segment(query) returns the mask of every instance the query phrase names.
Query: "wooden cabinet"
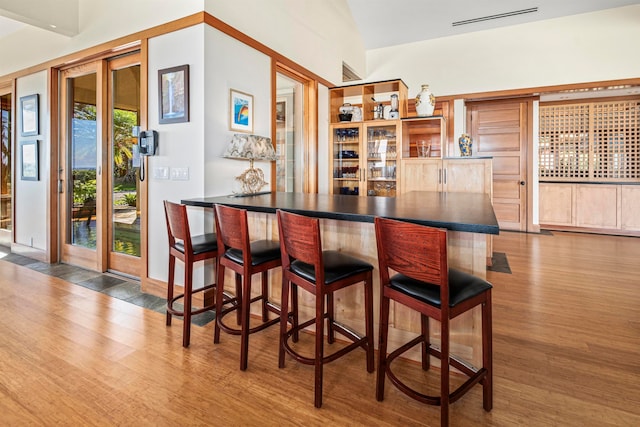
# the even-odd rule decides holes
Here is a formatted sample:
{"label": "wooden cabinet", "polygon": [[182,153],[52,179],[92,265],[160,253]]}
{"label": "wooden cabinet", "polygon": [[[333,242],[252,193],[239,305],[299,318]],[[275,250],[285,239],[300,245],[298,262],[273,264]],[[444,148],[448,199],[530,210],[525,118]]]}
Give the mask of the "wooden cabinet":
{"label": "wooden cabinet", "polygon": [[[398,161],[401,155],[401,141],[402,136],[400,119],[385,119],[379,117],[380,110],[386,111],[382,117],[389,117],[390,100],[392,95],[398,96],[398,117],[406,117],[408,108],[407,95],[407,87],[400,79],[387,81],[334,88],[330,91],[330,157],[332,166],[330,190],[334,194],[342,194],[366,196],[395,196],[397,187]],[[363,121],[340,121],[340,108],[346,105],[358,109]],[[373,114],[378,107],[378,113]]]}
{"label": "wooden cabinet", "polygon": [[640,235],[640,217],[637,213],[640,209],[640,185],[628,184],[549,183],[541,182],[539,189],[539,220],[541,227],[549,229],[587,231],[611,234]]}
{"label": "wooden cabinet", "polygon": [[446,143],[446,122],[443,116],[433,116],[429,117],[421,117],[402,119],[402,158],[415,158],[420,157],[418,148],[423,143],[428,150],[428,158],[442,158],[447,156]]}
{"label": "wooden cabinet", "polygon": [[428,159],[411,159],[403,159],[401,163],[401,192],[422,191],[465,192],[483,193],[489,194],[491,198],[493,193],[492,184],[492,158],[462,158]]}
{"label": "wooden cabinet", "polygon": [[345,123],[332,125],[330,156],[333,164],[331,189],[333,194],[341,194],[371,196],[395,196],[397,185],[399,121],[395,120],[381,120],[362,123]]}

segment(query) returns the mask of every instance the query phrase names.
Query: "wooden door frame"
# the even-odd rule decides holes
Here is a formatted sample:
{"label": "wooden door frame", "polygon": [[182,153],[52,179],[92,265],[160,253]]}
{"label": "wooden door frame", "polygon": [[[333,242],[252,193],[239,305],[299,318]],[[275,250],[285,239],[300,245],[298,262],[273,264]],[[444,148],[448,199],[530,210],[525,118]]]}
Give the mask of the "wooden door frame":
{"label": "wooden door frame", "polygon": [[[276,92],[277,86],[276,78],[278,73],[286,76],[302,84],[303,88],[303,107],[304,113],[303,122],[303,132],[305,136],[304,145],[304,155],[303,166],[304,174],[303,193],[317,193],[318,187],[318,82],[311,77],[305,75],[273,59],[272,65],[272,140],[275,145],[276,137],[276,106],[277,96]],[[271,188],[275,192],[276,184],[276,165],[274,161],[271,167],[272,178]]]}

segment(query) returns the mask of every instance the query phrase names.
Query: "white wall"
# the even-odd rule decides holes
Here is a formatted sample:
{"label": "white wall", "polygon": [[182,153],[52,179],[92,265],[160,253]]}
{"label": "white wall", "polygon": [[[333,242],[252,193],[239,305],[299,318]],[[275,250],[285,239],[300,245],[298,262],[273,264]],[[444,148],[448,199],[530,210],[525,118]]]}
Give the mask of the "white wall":
{"label": "white wall", "polygon": [[[204,161],[203,156],[205,140],[205,93],[203,89],[206,83],[204,55],[204,24],[196,26],[160,36],[149,40],[148,70],[149,96],[148,128],[158,130],[158,152],[156,156],[149,157],[147,174],[148,184],[148,214],[149,233],[148,237],[149,277],[166,281],[168,269],[168,243],[164,213],[163,200],[178,202],[182,199],[204,195],[205,183]],[[167,124],[159,124],[158,109],[158,70],[189,64],[190,122]],[[163,167],[170,169],[188,168],[188,180],[164,179],[154,179],[154,170]],[[203,213],[197,210],[191,210],[189,218],[193,233],[198,234],[203,232]],[[194,282],[201,283],[205,274],[201,264],[194,272]],[[182,283],[182,264],[177,262],[176,283]]]}
{"label": "white wall", "polygon": [[29,26],[0,40],[0,58],[11,58],[11,61],[0,61],[0,76],[4,75],[106,42],[186,16],[203,10],[203,0],[80,0],[79,21],[80,33],[72,38],[38,28]]}
{"label": "white wall", "polygon": [[[202,195],[211,196],[230,194],[234,190],[239,190],[235,177],[239,175],[250,166],[248,161],[221,158],[235,131],[230,130],[230,88],[253,96],[253,134],[271,137],[271,58],[208,26],[205,32],[205,43],[206,79],[202,88],[206,94],[205,112],[204,147],[203,158],[205,170],[204,183],[205,187]],[[255,166],[261,168],[265,174],[265,180],[271,183],[271,164],[267,162],[255,162]]]}
{"label": "white wall", "polygon": [[640,77],[640,57],[635,46],[640,38],[640,5],[626,7],[479,32],[367,51],[367,81],[377,81],[401,77],[409,87],[409,95],[412,99],[419,91],[421,84],[429,84],[434,96],[460,94],[631,78]]}
{"label": "white wall", "polygon": [[[14,163],[14,176],[12,180],[15,186],[15,197],[14,201],[16,222],[15,227],[15,235],[16,243],[42,250],[46,250],[47,234],[47,195],[49,187],[49,158],[48,154],[50,150],[49,125],[47,119],[49,99],[47,91],[47,72],[43,71],[18,79],[16,95],[15,148],[12,158]],[[39,94],[39,135],[25,137],[21,136],[21,129],[22,117],[19,98],[34,94]],[[39,181],[21,180],[21,142],[39,140]]]}
{"label": "white wall", "polygon": [[218,18],[320,76],[337,85],[342,82],[342,61],[347,62],[360,76],[365,76],[365,51],[361,36],[358,32],[346,0],[246,0],[240,3],[234,0],[205,0],[205,11]]}

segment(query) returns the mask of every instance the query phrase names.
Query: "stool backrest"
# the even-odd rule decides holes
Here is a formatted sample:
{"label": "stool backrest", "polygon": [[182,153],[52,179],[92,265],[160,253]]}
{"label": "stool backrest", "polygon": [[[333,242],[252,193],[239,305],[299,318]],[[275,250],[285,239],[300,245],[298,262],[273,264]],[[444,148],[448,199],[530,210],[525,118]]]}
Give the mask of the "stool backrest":
{"label": "stool backrest", "polygon": [[441,286],[441,295],[443,306],[448,306],[448,275],[447,252],[447,230],[414,224],[407,222],[375,217],[375,226],[379,266],[382,283],[389,283],[389,269],[418,280]]}
{"label": "stool backrest", "polygon": [[287,269],[293,259],[315,266],[317,274],[322,273],[322,250],[319,223],[319,219],[296,214],[280,210],[276,211],[281,247],[283,269]]}
{"label": "stool backrest", "polygon": [[191,252],[191,238],[186,206],[184,205],[164,200],[165,216],[167,225],[167,229],[170,247],[175,247],[176,240],[183,241],[185,252]]}
{"label": "stool backrest", "polygon": [[235,249],[243,251],[243,257],[246,263],[248,260],[250,266],[251,254],[248,227],[247,210],[216,204],[214,207],[216,230],[218,238],[218,246],[221,254],[229,249]]}

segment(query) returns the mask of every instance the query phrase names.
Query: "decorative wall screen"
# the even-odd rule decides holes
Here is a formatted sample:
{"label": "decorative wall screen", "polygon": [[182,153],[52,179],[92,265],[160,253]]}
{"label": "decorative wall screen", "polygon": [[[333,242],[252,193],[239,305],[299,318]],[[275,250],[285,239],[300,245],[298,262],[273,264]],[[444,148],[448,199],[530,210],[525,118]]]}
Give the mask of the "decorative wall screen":
{"label": "decorative wall screen", "polygon": [[616,101],[544,105],[540,107],[539,160],[539,176],[541,181],[568,181],[611,182],[640,182],[640,100]]}

